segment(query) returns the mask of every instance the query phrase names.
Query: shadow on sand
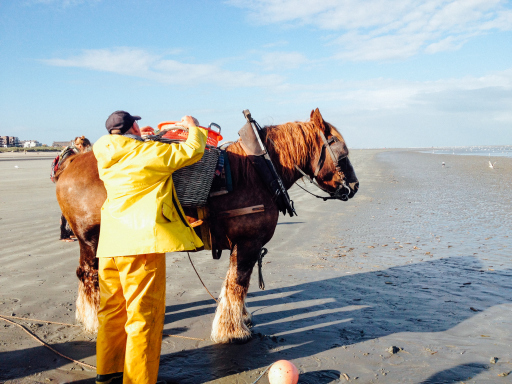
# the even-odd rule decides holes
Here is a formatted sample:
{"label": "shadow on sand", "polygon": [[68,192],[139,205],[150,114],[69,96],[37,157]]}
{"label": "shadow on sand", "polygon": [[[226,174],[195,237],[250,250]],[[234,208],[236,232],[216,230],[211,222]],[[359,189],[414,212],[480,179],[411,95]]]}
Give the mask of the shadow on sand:
{"label": "shadow on sand", "polygon": [[[411,332],[441,332],[452,328],[482,311],[497,305],[512,302],[511,270],[504,270],[497,272],[484,270],[479,260],[473,257],[453,257],[391,268],[386,270],[349,275],[248,294],[249,304],[254,313],[254,338],[245,344],[213,345],[161,355],[160,376],[170,383],[202,383],[256,369],[262,370],[277,359],[293,360],[311,356],[332,349],[398,333]],[[17,351],[0,353],[0,377],[4,380],[29,376],[65,365],[69,362],[41,346]],[[418,384],[436,383],[463,380],[476,375],[486,368],[480,363],[462,364],[435,374]],[[167,307],[166,324],[214,312],[214,307],[198,309],[211,303],[209,299],[186,304]],[[59,351],[80,360],[95,354],[95,344],[91,342],[68,342],[52,345]],[[299,383],[324,384],[334,382],[341,376],[338,370],[320,369],[302,374]],[[172,332],[177,334],[185,330],[175,327]],[[77,381],[81,383],[92,383],[93,379]]]}
{"label": "shadow on sand", "polygon": [[[399,333],[410,332],[441,332],[452,328],[480,312],[497,305],[512,302],[511,270],[497,272],[484,270],[479,260],[473,257],[451,257],[391,268],[380,271],[361,273],[263,291],[249,293],[249,309],[254,311],[253,339],[246,344],[214,345],[162,355],[161,359],[160,374],[163,378],[173,379],[180,383],[192,383],[205,382],[256,369],[263,369],[277,359],[292,360],[312,356],[327,350]],[[168,307],[167,322],[181,320],[214,312],[214,308],[198,309],[193,307],[209,304],[208,299],[184,305]],[[462,365],[438,373],[421,383],[433,383],[445,378],[461,380],[479,373],[484,367],[476,363]],[[332,369],[301,374],[301,383],[321,384],[331,382],[338,373]],[[177,310],[181,313],[171,313]]]}
{"label": "shadow on sand", "polygon": [[[41,345],[31,348],[6,352],[0,352],[0,382],[35,375],[49,370],[56,369],[71,363],[70,361],[58,355]],[[59,352],[80,361],[88,357],[95,355],[95,343],[83,341],[72,341],[61,343],[53,343],[49,345]],[[77,369],[81,370],[80,366],[76,365]]]}
{"label": "shadow on sand", "polygon": [[477,363],[471,363],[467,364],[462,364],[449,369],[444,370],[437,373],[431,376],[427,379],[418,384],[429,384],[452,383],[459,382],[462,380],[469,380],[470,377],[471,379],[488,368],[485,365]]}

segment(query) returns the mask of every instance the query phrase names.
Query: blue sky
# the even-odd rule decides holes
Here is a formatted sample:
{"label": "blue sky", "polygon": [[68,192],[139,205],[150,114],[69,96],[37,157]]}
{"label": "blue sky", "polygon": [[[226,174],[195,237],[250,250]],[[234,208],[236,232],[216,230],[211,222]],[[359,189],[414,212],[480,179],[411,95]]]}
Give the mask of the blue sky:
{"label": "blue sky", "polygon": [[326,120],[336,126],[352,148],[488,145],[512,144],[512,2],[503,0],[302,0],[233,0],[223,1],[123,0],[0,0],[0,135],[14,135],[23,140],[32,139],[48,144],[84,135],[93,142],[106,133],[104,122],[112,111],[123,109],[142,117],[141,125],[157,126],[159,122],[179,119],[186,114],[195,115],[204,126],[212,121],[221,125],[225,139],[236,140],[238,130],[244,123],[242,110],[248,108],[261,125],[307,120],[311,110],[318,107]]}

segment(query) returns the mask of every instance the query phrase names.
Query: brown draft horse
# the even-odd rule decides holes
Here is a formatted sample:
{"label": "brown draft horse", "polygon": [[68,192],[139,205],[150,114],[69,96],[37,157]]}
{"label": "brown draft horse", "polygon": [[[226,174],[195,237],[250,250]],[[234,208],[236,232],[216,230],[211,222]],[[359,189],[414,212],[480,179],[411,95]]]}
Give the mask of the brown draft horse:
{"label": "brown draft horse", "polygon": [[[244,340],[252,336],[247,324],[251,322],[250,314],[245,305],[251,274],[263,247],[272,238],[278,221],[279,211],[266,187],[262,183],[238,141],[227,148],[233,178],[233,191],[228,194],[212,197],[208,200],[209,224],[215,230],[214,235],[218,246],[230,251],[230,264],[221,292],[211,332],[212,340],[219,343]],[[316,180],[319,186],[336,198],[345,200],[354,196],[358,188],[358,182],[348,156],[348,149],[341,134],[330,124],[325,121],[317,108],[313,111],[309,122],[292,122],[280,125],[263,127],[262,136],[273,162],[287,189],[303,176],[297,167]],[[56,193],[61,210],[78,238],[80,246],[80,261],[76,273],[79,280],[76,317],[86,330],[94,332],[97,328],[97,311],[99,299],[96,252],[100,230],[100,214],[102,205],[106,198],[106,191],[98,175],[97,164],[93,152],[78,155],[69,161],[58,176]],[[225,218],[215,218],[218,212],[264,204],[264,211],[247,215]],[[193,222],[199,218],[195,209],[185,209],[188,221]],[[336,193],[342,185],[349,191],[342,198]],[[335,158],[341,159],[336,165]],[[328,146],[325,139],[329,140]]]}

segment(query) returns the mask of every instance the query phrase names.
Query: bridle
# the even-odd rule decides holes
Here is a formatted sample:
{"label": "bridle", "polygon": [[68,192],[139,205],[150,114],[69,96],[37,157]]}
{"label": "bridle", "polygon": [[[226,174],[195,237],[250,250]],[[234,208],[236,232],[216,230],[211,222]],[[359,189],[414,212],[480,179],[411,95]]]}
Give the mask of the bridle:
{"label": "bridle", "polygon": [[[335,136],[331,136],[328,140],[322,132],[319,132],[324,144],[321,149],[320,156],[314,172],[313,179],[295,164],[295,169],[299,171],[307,180],[318,188],[329,194],[329,197],[319,196],[312,193],[297,184],[300,188],[312,195],[325,201],[331,199],[340,199],[343,201],[347,201],[351,192],[345,181],[343,173],[340,165],[342,161],[348,160],[348,155],[341,157],[339,155],[335,155],[331,147],[332,144],[341,141]],[[343,181],[339,184],[334,192],[332,192],[320,186],[316,179],[324,164],[325,158],[324,154],[326,150],[329,153],[334,164],[335,164],[336,172]]]}

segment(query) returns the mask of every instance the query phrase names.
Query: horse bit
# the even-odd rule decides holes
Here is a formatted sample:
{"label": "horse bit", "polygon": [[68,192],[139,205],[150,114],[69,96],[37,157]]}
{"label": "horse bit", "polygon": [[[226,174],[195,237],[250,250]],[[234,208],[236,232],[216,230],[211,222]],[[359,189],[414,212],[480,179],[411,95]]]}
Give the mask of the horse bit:
{"label": "horse bit", "polygon": [[[349,199],[350,189],[347,185],[342,171],[341,170],[340,163],[344,160],[348,159],[348,155],[341,157],[335,155],[331,147],[332,144],[341,141],[335,136],[331,136],[330,140],[326,138],[322,131],[320,135],[324,143],[321,150],[320,155],[313,178],[312,178],[296,165],[295,168],[314,185],[318,188],[331,195],[328,197],[319,196],[312,193],[297,184],[301,189],[318,198],[321,198],[325,201],[331,199],[340,199],[345,202]],[[316,179],[324,163],[324,150],[327,149],[336,168],[336,171],[342,180],[342,183],[338,185],[335,191],[331,192],[319,185]]]}

